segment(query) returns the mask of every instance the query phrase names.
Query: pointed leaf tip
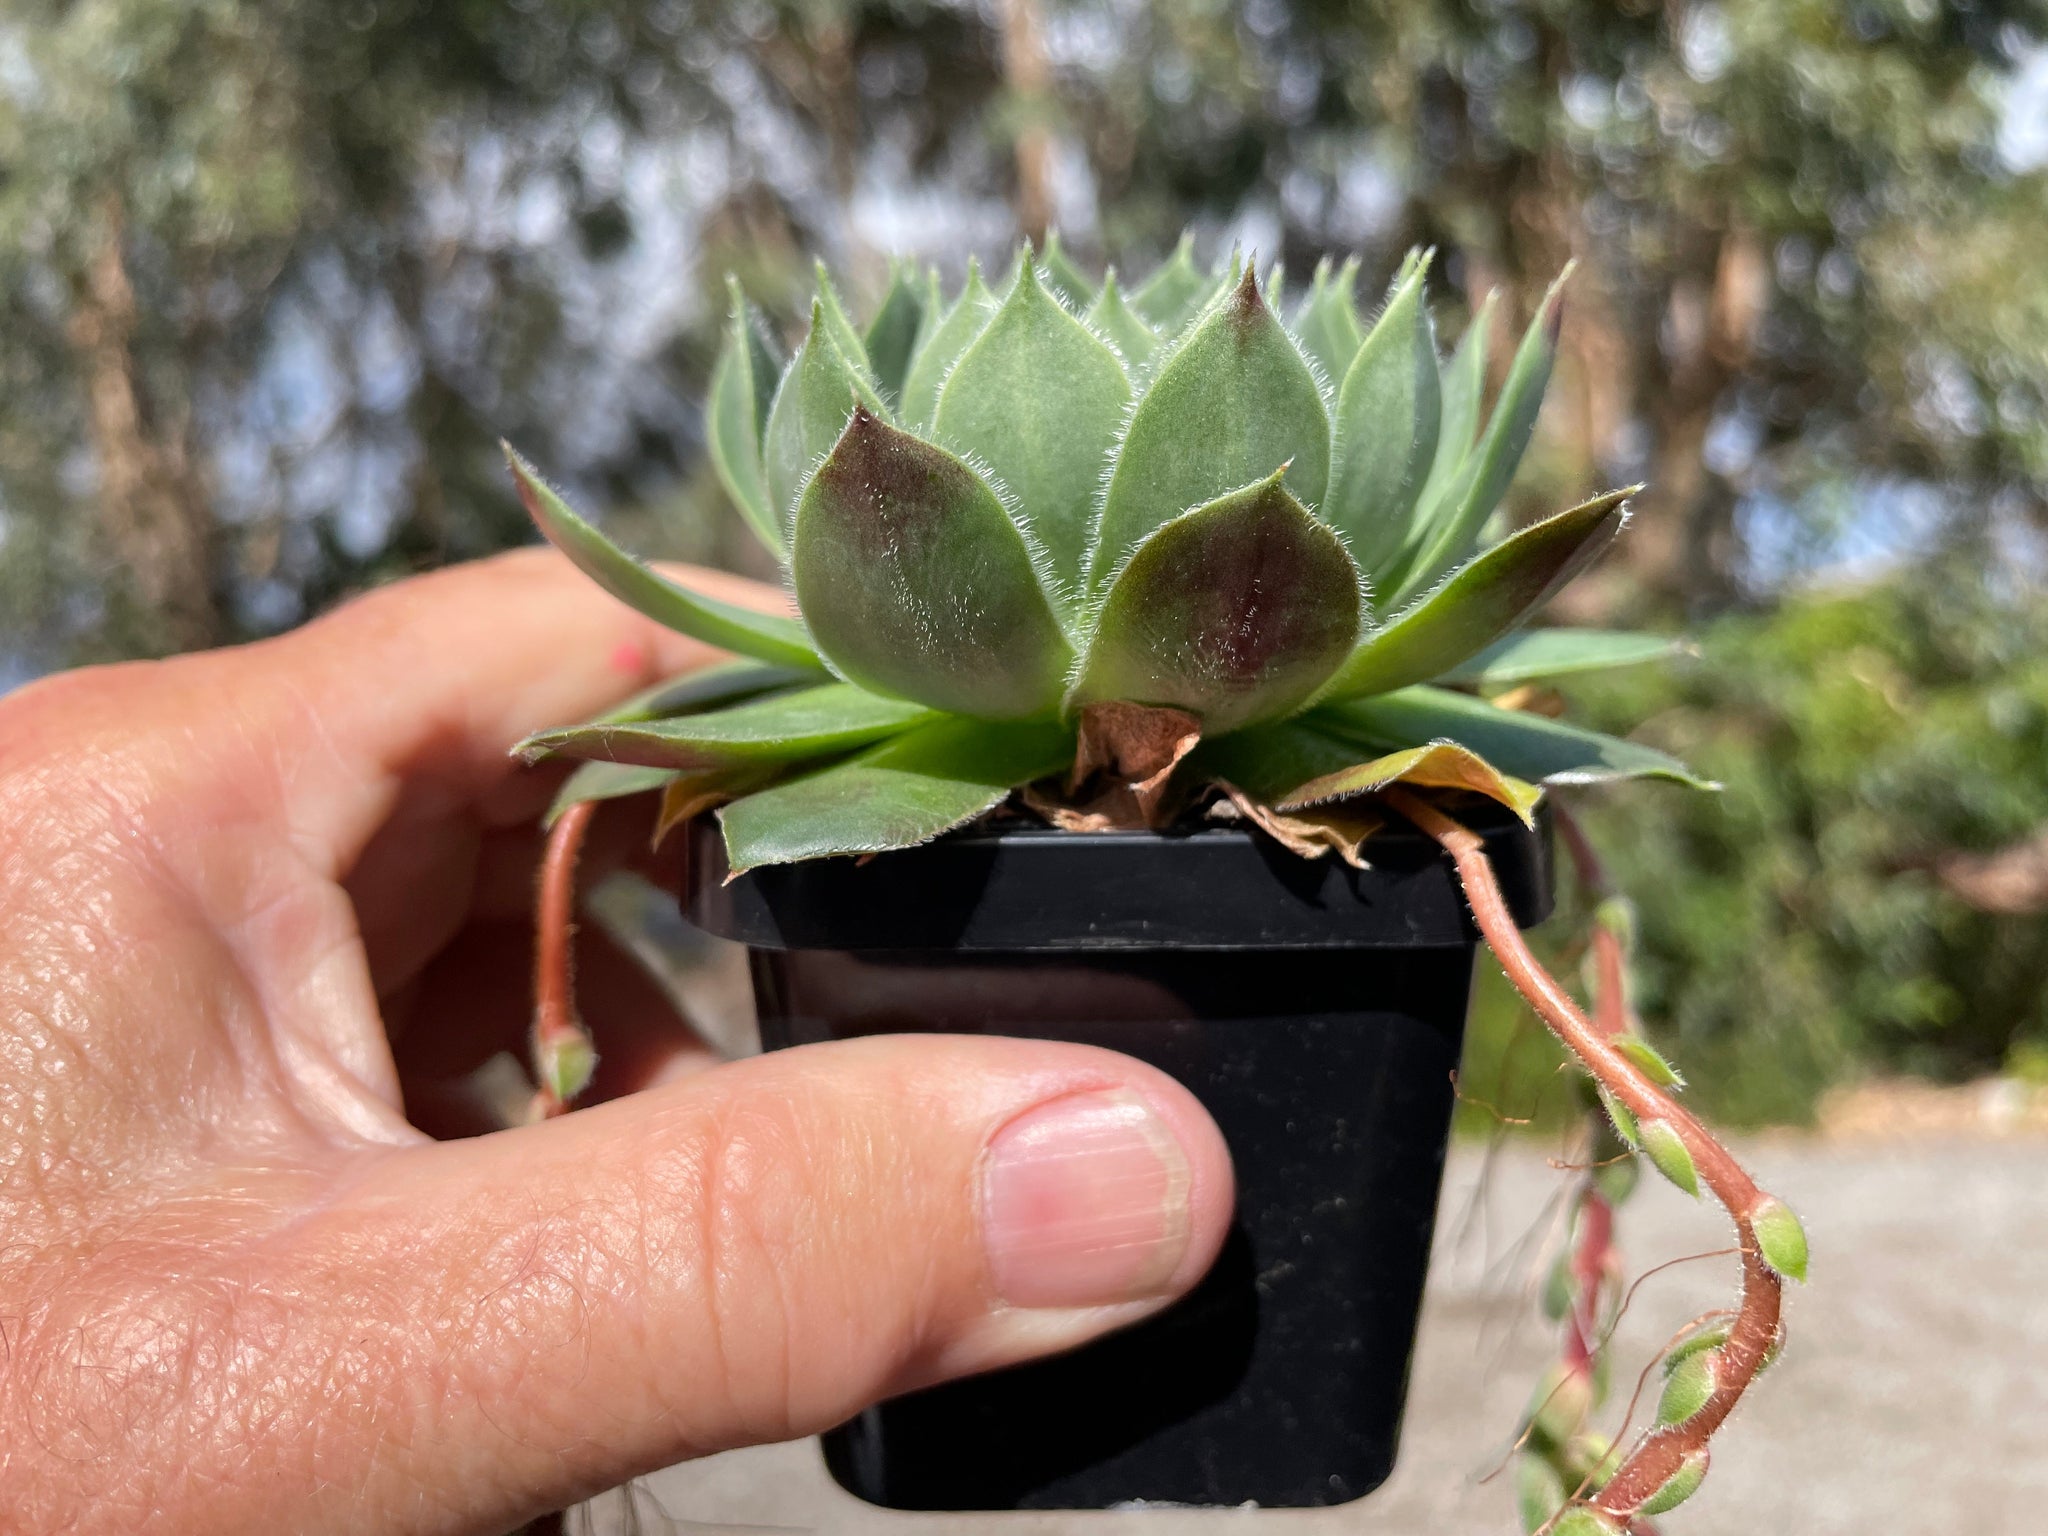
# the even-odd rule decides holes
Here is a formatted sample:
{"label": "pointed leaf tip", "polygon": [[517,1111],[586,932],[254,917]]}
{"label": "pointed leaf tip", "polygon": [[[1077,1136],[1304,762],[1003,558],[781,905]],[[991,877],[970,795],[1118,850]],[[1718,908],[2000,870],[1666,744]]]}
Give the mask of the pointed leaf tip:
{"label": "pointed leaf tip", "polygon": [[1233,301],[1209,308],[1155,372],[1132,412],[1111,469],[1089,566],[1091,586],[1098,592],[1137,543],[1168,520],[1266,478],[1277,464],[1291,463],[1287,485],[1305,504],[1320,504],[1329,483],[1329,422],[1312,372],[1286,332],[1257,296],[1254,283],[1249,304]]}
{"label": "pointed leaf tip", "polygon": [[1130,396],[1130,386],[1120,357],[1034,277],[1020,282],[950,370],[938,398],[932,435],[941,442],[972,446],[995,479],[1014,497],[1012,511],[1045,552],[1062,597],[1078,588],[1082,578],[1102,472]]}
{"label": "pointed leaf tip", "polygon": [[1051,714],[1072,658],[1024,539],[991,488],[972,468],[943,449],[890,425],[872,410],[859,408],[801,495],[792,547],[792,572],[798,601],[823,652],[844,675],[865,687],[955,713],[989,719]]}
{"label": "pointed leaf tip", "polygon": [[763,613],[690,591],[620,549],[582,518],[507,444],[504,449],[525,509],[546,538],[607,593],[658,623],[711,645],[776,664],[820,671],[819,659],[802,624],[786,616]]}
{"label": "pointed leaf tip", "polygon": [[1621,528],[1628,491],[1616,489],[1516,532],[1460,569],[1449,580],[1366,639],[1329,685],[1327,697],[1338,699],[1384,693],[1446,674],[1518,627],[1605,550]]}
{"label": "pointed leaf tip", "polygon": [[1625,1035],[1614,1040],[1615,1048],[1653,1083],[1660,1087],[1675,1089],[1683,1089],[1684,1078],[1655,1048],[1639,1036]]}
{"label": "pointed leaf tip", "polygon": [[1751,1213],[1750,1220],[1762,1255],[1771,1268],[1784,1277],[1803,1283],[1807,1277],[1809,1251],[1802,1222],[1789,1206],[1774,1196],[1766,1196]]}
{"label": "pointed leaf tip", "polygon": [[1200,716],[1210,737],[1290,713],[1310,695],[1349,650],[1361,619],[1356,570],[1335,533],[1313,518],[1273,472],[1161,525],[1144,539],[1110,586],[1067,706],[1111,700],[1184,709]]}

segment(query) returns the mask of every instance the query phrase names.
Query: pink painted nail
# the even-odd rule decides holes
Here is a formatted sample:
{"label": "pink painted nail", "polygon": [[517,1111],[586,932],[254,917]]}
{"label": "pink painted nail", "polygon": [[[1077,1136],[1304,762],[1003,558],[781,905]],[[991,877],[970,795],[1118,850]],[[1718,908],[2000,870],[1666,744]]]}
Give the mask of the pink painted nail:
{"label": "pink painted nail", "polygon": [[1039,1106],[1002,1128],[989,1148],[982,1180],[984,1231],[996,1289],[1006,1302],[1024,1307],[1068,1307],[1112,1304],[1161,1294],[1188,1245],[1190,1167],[1181,1146],[1146,1101],[1127,1091],[1071,1095]]}

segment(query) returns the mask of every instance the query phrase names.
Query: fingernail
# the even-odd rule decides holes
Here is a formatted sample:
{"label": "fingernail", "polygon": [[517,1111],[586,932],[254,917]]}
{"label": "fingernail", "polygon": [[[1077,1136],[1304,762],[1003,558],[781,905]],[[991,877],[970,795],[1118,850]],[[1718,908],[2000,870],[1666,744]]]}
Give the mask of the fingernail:
{"label": "fingernail", "polygon": [[1075,1094],[1038,1107],[1002,1128],[989,1147],[982,1182],[984,1229],[995,1287],[1005,1301],[1025,1308],[1105,1305],[1160,1295],[1188,1247],[1189,1162],[1174,1136],[1146,1101],[1127,1091]]}

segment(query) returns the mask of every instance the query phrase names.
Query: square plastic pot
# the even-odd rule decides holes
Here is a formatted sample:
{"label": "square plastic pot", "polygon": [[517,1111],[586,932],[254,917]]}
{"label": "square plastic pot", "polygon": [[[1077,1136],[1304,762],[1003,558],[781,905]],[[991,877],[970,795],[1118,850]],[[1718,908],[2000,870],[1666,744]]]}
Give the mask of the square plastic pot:
{"label": "square plastic pot", "polygon": [[[1194,1293],[1154,1320],[1064,1356],[909,1395],[869,1411],[824,1438],[836,1480],[870,1503],[911,1510],[1088,1509],[1147,1503],[1297,1507],[1339,1504],[1371,1492],[1392,1471],[1438,1197],[1477,938],[1449,862],[1420,833],[1392,828],[1370,842],[1371,870],[1299,858],[1251,831],[1077,834],[1031,829],[961,834],[864,863],[836,860],[761,869],[731,880],[715,826],[695,825],[684,914],[704,930],[747,944],[765,1049],[885,1032],[989,1033],[1075,1040],[1121,1050],[1168,1071],[1201,1098],[1229,1142],[1239,1187],[1235,1225],[1218,1264]],[[1483,835],[1517,919],[1527,927],[1550,912],[1551,868],[1547,821],[1532,830],[1489,806],[1461,811]]]}

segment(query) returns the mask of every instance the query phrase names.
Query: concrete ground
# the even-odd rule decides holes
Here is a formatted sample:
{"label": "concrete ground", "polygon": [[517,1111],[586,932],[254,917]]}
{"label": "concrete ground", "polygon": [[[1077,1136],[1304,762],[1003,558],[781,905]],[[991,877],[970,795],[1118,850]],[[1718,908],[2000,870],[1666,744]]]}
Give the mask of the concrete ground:
{"label": "concrete ground", "polygon": [[[1708,1482],[1687,1508],[1662,1523],[1682,1536],[1870,1536],[2035,1536],[2048,1530],[2048,1139],[1924,1136],[1902,1143],[1768,1139],[1743,1148],[1757,1173],[1804,1215],[1814,1247],[1812,1284],[1791,1297],[1789,1351],[1720,1439]],[[868,1508],[829,1481],[813,1441],[732,1453],[657,1474],[645,1487],[672,1518],[662,1521],[641,1498],[641,1532],[780,1529],[836,1536],[1164,1536],[1168,1534],[1509,1536],[1517,1530],[1509,1478],[1487,1479],[1549,1349],[1550,1333],[1530,1299],[1533,1253],[1562,1180],[1536,1148],[1516,1145],[1490,1155],[1469,1147],[1455,1153],[1423,1324],[1401,1464],[1385,1488],[1352,1506],[1322,1511],[1159,1511],[1137,1514],[907,1515]],[[1646,1281],[1620,1331],[1617,1380],[1628,1382],[1675,1326],[1728,1295],[1729,1259],[1684,1263]],[[1728,1241],[1712,1213],[1649,1181],[1626,1211],[1622,1238],[1637,1269]],[[587,1528],[624,1530],[619,1495]]]}

